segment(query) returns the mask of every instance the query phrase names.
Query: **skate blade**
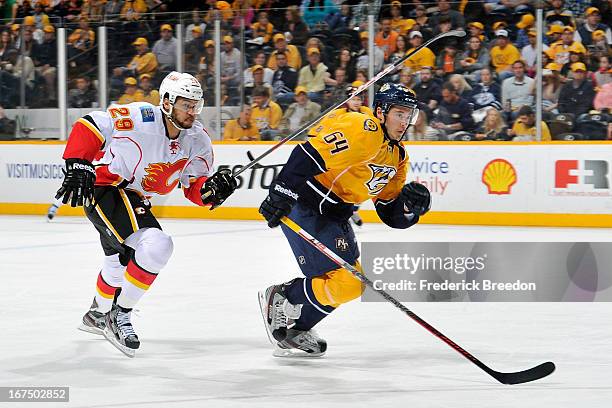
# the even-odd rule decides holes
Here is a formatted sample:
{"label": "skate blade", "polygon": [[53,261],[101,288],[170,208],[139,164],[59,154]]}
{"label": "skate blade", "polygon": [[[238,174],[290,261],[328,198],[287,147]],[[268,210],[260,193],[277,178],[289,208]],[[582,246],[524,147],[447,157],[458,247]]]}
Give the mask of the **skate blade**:
{"label": "skate blade", "polygon": [[85,325],[86,324],[81,323],[77,328],[79,330],[93,334],[104,336],[104,332],[101,329]]}
{"label": "skate blade", "polygon": [[315,353],[308,353],[301,350],[293,349],[284,349],[276,346],[272,354],[274,357],[283,358],[311,359],[322,358],[325,354],[325,352]]}
{"label": "skate blade", "polygon": [[267,323],[267,314],[266,312],[267,304],[265,296],[265,291],[259,291],[258,294],[258,298],[260,307],[260,311],[262,316],[264,326],[269,340],[272,345],[276,345],[276,341],[273,336]]}
{"label": "skate blade", "polygon": [[133,358],[135,357],[135,350],[125,346],[119,343],[116,338],[114,334],[111,330],[107,328],[107,329],[104,330],[103,334],[106,339],[114,346],[120,351],[128,357]]}

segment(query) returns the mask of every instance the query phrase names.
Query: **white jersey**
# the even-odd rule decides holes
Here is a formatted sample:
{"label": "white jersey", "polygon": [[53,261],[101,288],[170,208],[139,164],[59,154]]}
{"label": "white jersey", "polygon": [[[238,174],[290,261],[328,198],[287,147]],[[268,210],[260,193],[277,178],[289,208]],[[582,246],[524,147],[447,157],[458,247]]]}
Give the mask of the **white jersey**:
{"label": "white jersey", "polygon": [[[212,175],[213,166],[213,155],[210,137],[200,122],[195,121],[190,129],[181,131],[178,137],[173,140],[169,139],[160,107],[143,102],[137,102],[126,105],[112,105],[105,111],[94,111],[78,121],[92,121],[104,140],[103,148],[104,155],[96,165],[108,165],[108,172],[122,177],[112,183],[139,192],[147,198],[157,195],[167,195],[180,183],[185,188],[190,185],[190,178]],[[98,178],[96,184],[107,184],[104,179],[104,172],[98,170]]]}

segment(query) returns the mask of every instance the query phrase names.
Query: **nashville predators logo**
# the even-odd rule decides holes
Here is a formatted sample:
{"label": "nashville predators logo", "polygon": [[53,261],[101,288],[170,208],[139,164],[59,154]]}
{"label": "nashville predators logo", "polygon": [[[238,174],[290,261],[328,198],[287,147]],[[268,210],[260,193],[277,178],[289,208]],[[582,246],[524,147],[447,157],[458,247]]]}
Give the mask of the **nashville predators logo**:
{"label": "nashville predators logo", "polygon": [[378,127],[376,123],[371,119],[367,119],[364,123],[364,129],[370,131],[374,132],[378,130]]}
{"label": "nashville predators logo", "polygon": [[386,186],[390,180],[394,177],[397,172],[396,168],[388,166],[384,166],[373,164],[368,164],[368,166],[372,172],[372,177],[365,184],[368,189],[369,195],[376,195],[382,191]]}
{"label": "nashville predators logo", "polygon": [[151,163],[145,168],[146,176],[143,177],[141,184],[144,191],[164,195],[169,194],[177,185],[179,181],[178,176],[175,180],[170,181],[173,176],[182,170],[188,159],[184,158],[172,163]]}

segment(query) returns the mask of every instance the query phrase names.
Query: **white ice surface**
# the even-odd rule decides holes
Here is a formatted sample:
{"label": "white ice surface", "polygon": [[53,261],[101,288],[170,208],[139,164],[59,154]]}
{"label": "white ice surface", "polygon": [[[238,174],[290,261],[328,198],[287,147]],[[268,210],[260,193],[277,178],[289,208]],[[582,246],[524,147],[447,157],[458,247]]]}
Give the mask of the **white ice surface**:
{"label": "white ice surface", "polygon": [[[589,408],[608,407],[612,405],[612,305],[603,303],[411,303],[409,308],[494,369],[501,371],[521,370],[551,359],[558,370],[546,379],[524,385],[506,386],[499,384],[390,305],[356,301],[341,308],[317,327],[329,344],[328,355],[318,360],[290,360],[273,358],[257,305],[257,290],[299,275],[299,270],[280,230],[268,230],[262,222],[161,220],[163,227],[174,237],[175,251],[170,263],[138,305],[133,321],[143,344],[135,359],[128,359],[100,337],[75,330],[93,297],[101,253],[96,232],[85,219],[60,217],[50,224],[40,217],[1,216],[0,229],[0,386],[70,386],[70,404],[37,403],[33,406],[106,407],[440,407],[577,407]],[[396,232],[380,224],[370,224],[358,231],[359,241],[611,241],[610,230],[424,226]],[[26,407],[32,404],[0,403],[0,408],[6,406]]]}

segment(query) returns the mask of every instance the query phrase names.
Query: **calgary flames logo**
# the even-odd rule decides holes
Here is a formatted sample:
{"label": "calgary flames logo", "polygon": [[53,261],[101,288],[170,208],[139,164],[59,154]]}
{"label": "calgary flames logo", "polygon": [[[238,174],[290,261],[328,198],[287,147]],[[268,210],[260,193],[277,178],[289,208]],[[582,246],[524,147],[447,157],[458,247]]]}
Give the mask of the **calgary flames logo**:
{"label": "calgary flames logo", "polygon": [[169,194],[177,185],[179,181],[178,177],[171,182],[169,181],[176,173],[181,171],[188,159],[184,158],[173,163],[150,163],[145,169],[147,175],[143,177],[141,184],[144,191],[164,195]]}
{"label": "calgary flames logo", "polygon": [[383,190],[390,180],[390,179],[394,177],[397,171],[394,167],[384,166],[372,164],[368,164],[368,166],[372,172],[372,176],[369,181],[365,183],[370,195],[376,195]]}

